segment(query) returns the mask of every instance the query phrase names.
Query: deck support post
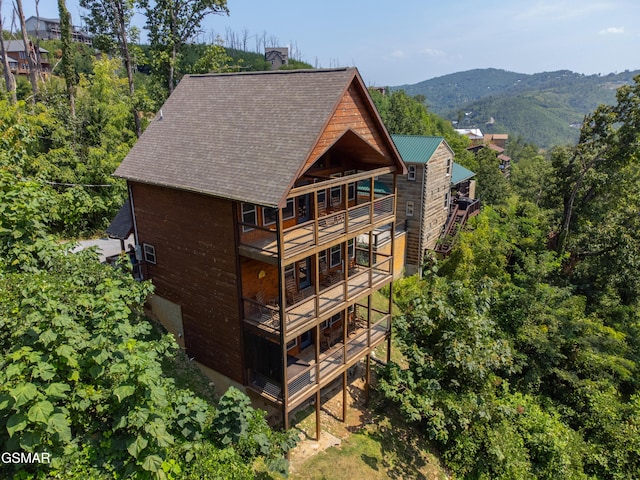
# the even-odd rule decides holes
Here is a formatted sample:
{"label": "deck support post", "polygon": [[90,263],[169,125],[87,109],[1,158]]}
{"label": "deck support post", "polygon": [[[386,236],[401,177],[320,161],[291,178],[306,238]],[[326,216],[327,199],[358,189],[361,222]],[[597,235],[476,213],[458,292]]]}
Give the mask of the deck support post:
{"label": "deck support post", "polygon": [[366,358],[366,362],[365,385],[365,405],[369,405],[370,395],[370,375],[371,371],[370,366],[371,355],[367,353]]}
{"label": "deck support post", "polygon": [[342,416],[342,421],[346,423],[347,417],[347,396],[348,398],[347,391],[347,372],[346,369],[343,373],[342,380],[342,390],[343,395]]}
{"label": "deck support post", "polygon": [[315,405],[316,427],[316,441],[320,442],[321,430],[321,393],[319,388],[316,393]]}

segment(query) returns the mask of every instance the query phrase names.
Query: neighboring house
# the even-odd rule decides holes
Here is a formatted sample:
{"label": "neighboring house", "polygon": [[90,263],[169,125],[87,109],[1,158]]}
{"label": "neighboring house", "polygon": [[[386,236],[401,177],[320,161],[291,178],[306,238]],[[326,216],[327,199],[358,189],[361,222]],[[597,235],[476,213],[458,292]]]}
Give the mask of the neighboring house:
{"label": "neighboring house", "polygon": [[[9,67],[14,75],[29,75],[29,62],[23,40],[5,40],[4,45],[5,51],[8,57]],[[29,47],[34,54],[34,57],[39,59],[40,65],[39,69],[41,73],[46,74],[51,73],[51,67],[48,56],[48,51],[42,48],[39,49],[37,56],[35,50],[36,48],[30,40]]]}
{"label": "neighboring house", "polygon": [[337,382],[343,389],[343,407],[346,414],[346,387],[349,368],[370,355],[379,344],[390,341],[392,300],[373,303],[372,294],[392,282],[393,240],[388,254],[374,251],[374,235],[386,229],[395,230],[395,192],[368,188],[377,176],[406,174],[402,160],[385,128],[356,69],[255,72],[185,76],[114,174],[127,180],[136,250],[143,276],[152,280],[156,288],[150,303],[153,313],[184,343],[188,355],[210,369],[218,387],[231,384],[242,387],[256,401],[267,401],[279,408],[286,429],[293,409],[314,399],[319,423],[321,389]]}
{"label": "neighboring house", "polygon": [[271,69],[276,70],[284,65],[288,65],[288,47],[283,47],[279,48],[265,48],[265,60],[271,64]]}
{"label": "neighboring house", "polygon": [[[31,16],[25,22],[28,35],[41,40],[60,40],[61,38],[60,20]],[[83,31],[80,27],[72,26],[72,41],[89,45],[92,45],[92,38],[87,32]]]}
{"label": "neighboring house", "polygon": [[476,128],[468,128],[466,129],[455,129],[456,132],[470,139],[472,145],[482,144],[484,137],[480,129]]}
{"label": "neighboring house", "polygon": [[484,134],[478,129],[456,129],[456,131],[462,135],[466,136],[470,139],[471,145],[467,148],[475,154],[484,148],[488,148],[495,152],[496,156],[500,161],[499,167],[507,179],[510,175],[510,168],[511,158],[504,153],[508,139],[508,134]]}
{"label": "neighboring house", "polygon": [[508,138],[508,134],[488,134],[484,136],[483,141],[472,145],[467,149],[475,154],[481,150],[487,148],[494,152],[497,158],[500,162],[499,167],[505,177],[510,177],[510,169],[511,157],[504,154],[505,150],[506,142]]}
{"label": "neighboring house", "polygon": [[451,178],[454,153],[443,137],[400,135],[391,136],[407,168],[408,174],[397,179],[398,208],[396,213],[398,225],[405,225],[407,238],[406,243],[405,270],[408,275],[418,272],[426,250],[434,250],[436,246],[447,220],[451,195]]}

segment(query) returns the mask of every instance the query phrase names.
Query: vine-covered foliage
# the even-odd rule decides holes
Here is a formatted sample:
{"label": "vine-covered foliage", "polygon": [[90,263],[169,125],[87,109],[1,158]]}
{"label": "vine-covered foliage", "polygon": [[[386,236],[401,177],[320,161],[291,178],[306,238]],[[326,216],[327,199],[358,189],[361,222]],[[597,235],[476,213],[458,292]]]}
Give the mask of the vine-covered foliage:
{"label": "vine-covered foliage", "polygon": [[[123,201],[124,185],[109,175],[128,150],[133,137],[122,84],[113,61],[96,62],[93,77],[80,79],[75,120],[67,116],[58,86],[49,84],[42,101],[33,106],[18,102],[14,107],[0,99],[0,426],[0,452],[46,455],[50,463],[15,463],[1,462],[0,478],[241,478],[286,474],[285,454],[295,443],[291,434],[272,431],[263,412],[251,408],[245,395],[234,389],[222,398],[219,409],[184,388],[179,388],[163,367],[181,354],[172,336],[161,334],[143,315],[142,306],[152,289],[151,284],[135,282],[125,261],[117,268],[100,264],[94,251],[71,254],[71,243],[59,241],[59,235],[84,233],[102,227]],[[221,425],[238,432],[230,440]]]}
{"label": "vine-covered foliage", "polygon": [[[150,284],[135,282],[125,266],[114,268],[100,264],[95,253],[88,251],[71,255],[55,247],[39,248],[48,242],[45,236],[35,246],[27,236],[24,243],[18,238],[12,247],[18,251],[25,244],[24,256],[34,255],[31,261],[5,263],[0,271],[0,425],[0,450],[7,452],[48,452],[51,464],[3,464],[3,476],[19,475],[25,478],[37,474],[46,478],[253,478],[255,460],[260,458],[264,469],[286,473],[284,455],[295,443],[289,434],[272,432],[262,413],[252,409],[245,395],[234,389],[223,396],[218,409],[184,389],[177,388],[173,379],[164,374],[162,365],[176,355],[178,348],[172,336],[159,334],[142,315],[142,305],[150,291]],[[27,202],[10,204],[12,199],[3,198],[1,203],[18,214],[33,215]]]}
{"label": "vine-covered foliage", "polygon": [[94,63],[94,73],[89,77],[82,76],[77,89],[75,117],[71,117],[66,101],[65,85],[60,81],[48,82],[41,92],[43,100],[35,105],[19,102],[14,106],[0,99],[0,169],[19,182],[26,182],[41,190],[40,202],[46,202],[47,208],[41,208],[42,221],[47,223],[49,233],[67,236],[77,236],[103,230],[122,204],[126,194],[125,182],[112,177],[112,173],[128,151],[136,138],[131,127],[130,110],[126,98],[126,86],[118,76],[118,63],[113,60],[102,60]]}

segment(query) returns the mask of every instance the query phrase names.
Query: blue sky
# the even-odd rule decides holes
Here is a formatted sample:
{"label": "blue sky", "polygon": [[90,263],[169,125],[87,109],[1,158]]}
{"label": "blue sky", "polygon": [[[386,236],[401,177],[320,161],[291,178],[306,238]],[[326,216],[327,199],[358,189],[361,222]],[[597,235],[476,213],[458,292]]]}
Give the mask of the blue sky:
{"label": "blue sky", "polygon": [[[255,35],[278,39],[281,46],[290,45],[297,50],[303,60],[317,67],[357,66],[367,84],[379,86],[410,84],[451,73],[478,68],[498,68],[521,73],[534,73],[564,69],[586,74],[615,72],[640,69],[640,2],[636,0],[493,0],[478,1],[458,0],[401,0],[393,4],[376,0],[325,0],[321,1],[291,0],[228,0],[230,16],[211,16],[206,21],[201,39],[208,41],[218,35],[224,38],[228,30],[240,35],[246,29],[249,33],[249,47],[255,50]],[[57,1],[40,0],[39,10],[42,17],[57,17]],[[76,24],[81,13],[77,0],[66,0]],[[3,0],[4,24],[10,24],[11,0]],[[26,17],[35,14],[35,0],[23,0]],[[145,20],[138,16],[137,22],[141,27]]]}

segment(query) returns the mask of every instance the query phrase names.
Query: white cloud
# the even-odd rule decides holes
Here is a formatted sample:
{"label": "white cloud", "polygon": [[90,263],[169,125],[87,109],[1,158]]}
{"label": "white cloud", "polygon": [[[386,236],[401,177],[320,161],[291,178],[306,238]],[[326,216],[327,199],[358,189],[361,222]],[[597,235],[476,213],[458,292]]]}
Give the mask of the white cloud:
{"label": "white cloud", "polygon": [[609,27],[600,31],[599,30],[599,35],[620,34],[624,34],[624,27]]}
{"label": "white cloud", "polygon": [[404,58],[407,56],[405,52],[402,50],[396,50],[392,52],[390,56],[393,58]]}
{"label": "white cloud", "polygon": [[436,57],[442,57],[446,56],[446,52],[439,50],[430,48],[426,48],[421,52],[429,56]]}

